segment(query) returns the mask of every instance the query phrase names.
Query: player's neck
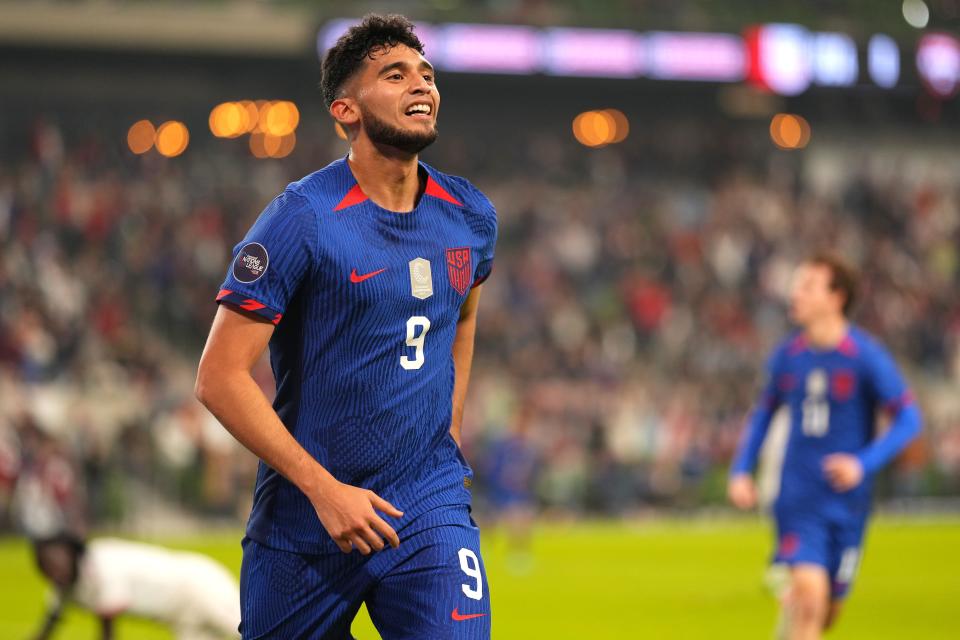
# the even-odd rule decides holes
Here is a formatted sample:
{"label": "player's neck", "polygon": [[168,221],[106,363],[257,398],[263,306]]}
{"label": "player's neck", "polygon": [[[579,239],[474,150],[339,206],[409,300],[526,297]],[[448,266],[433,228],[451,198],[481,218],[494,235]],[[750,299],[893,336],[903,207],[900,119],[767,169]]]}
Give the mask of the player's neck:
{"label": "player's neck", "polygon": [[827,316],[816,320],[804,327],[804,334],[809,344],[814,348],[820,350],[829,350],[838,347],[847,335],[849,328],[849,323],[843,315]]}
{"label": "player's neck", "polygon": [[392,148],[374,144],[361,135],[353,141],[348,159],[351,170],[364,194],[377,205],[387,210],[399,212],[408,212],[414,209],[422,189],[419,173],[418,155],[404,153]]}

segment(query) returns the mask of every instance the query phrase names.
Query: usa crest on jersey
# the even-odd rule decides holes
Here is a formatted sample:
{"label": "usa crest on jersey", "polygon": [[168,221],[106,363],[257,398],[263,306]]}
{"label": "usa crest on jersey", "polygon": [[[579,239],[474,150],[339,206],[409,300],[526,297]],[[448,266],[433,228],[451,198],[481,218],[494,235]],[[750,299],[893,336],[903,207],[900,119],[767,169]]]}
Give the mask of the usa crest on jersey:
{"label": "usa crest on jersey", "polygon": [[461,247],[459,248],[448,248],[446,251],[446,259],[448,270],[448,276],[451,284],[462,296],[470,286],[472,278],[471,259],[470,247]]}

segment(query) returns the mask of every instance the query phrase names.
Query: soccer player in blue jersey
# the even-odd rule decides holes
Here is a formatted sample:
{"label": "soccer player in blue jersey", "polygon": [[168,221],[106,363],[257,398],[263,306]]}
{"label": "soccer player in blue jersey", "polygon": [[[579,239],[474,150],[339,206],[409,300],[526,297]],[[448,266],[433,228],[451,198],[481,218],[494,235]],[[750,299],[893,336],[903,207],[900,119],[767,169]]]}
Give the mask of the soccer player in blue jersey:
{"label": "soccer player in blue jersey", "polygon": [[[350,638],[350,624],[363,602],[383,638],[490,638],[490,600],[477,529],[470,515],[472,471],[459,450],[460,425],[471,364],[481,282],[491,273],[497,221],[492,203],[468,181],[439,172],[418,160],[418,153],[436,139],[440,99],[433,70],[409,21],[400,16],[370,16],[349,30],[324,57],[321,88],[330,114],[349,133],[350,155],[294,183],[269,204],[234,251],[234,260],[218,295],[219,307],[198,369],[197,396],[239,441],[261,459],[240,571],[243,638]],[[272,406],[251,377],[250,370],[268,344],[278,390]]]}
{"label": "soccer player in blue jersey", "polygon": [[[790,581],[782,602],[781,631],[791,640],[817,639],[835,619],[856,572],[870,509],[872,478],[920,433],[920,414],[892,358],[874,338],[847,320],[856,292],[856,273],[839,257],[826,252],[815,255],[798,267],[791,296],[791,318],[801,329],[776,348],[768,363],[765,388],[751,416],[732,467],[728,488],[729,499],[740,509],[753,509],[758,499],[752,475],[766,432],[778,407],[783,406],[789,411],[790,430],[782,466],[781,488],[773,508],[778,540],[774,562],[790,566]],[[890,428],[880,436],[876,428],[876,414],[884,410],[890,417]]]}

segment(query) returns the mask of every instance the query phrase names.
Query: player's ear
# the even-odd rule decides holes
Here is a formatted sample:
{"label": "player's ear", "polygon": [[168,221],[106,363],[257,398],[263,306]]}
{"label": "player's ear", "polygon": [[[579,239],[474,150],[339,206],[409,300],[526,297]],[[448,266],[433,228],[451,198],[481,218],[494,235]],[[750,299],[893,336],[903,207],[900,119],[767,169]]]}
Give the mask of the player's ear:
{"label": "player's ear", "polygon": [[329,108],[329,112],[334,119],[344,127],[350,127],[358,123],[360,118],[359,110],[355,101],[348,97],[344,97],[333,101]]}

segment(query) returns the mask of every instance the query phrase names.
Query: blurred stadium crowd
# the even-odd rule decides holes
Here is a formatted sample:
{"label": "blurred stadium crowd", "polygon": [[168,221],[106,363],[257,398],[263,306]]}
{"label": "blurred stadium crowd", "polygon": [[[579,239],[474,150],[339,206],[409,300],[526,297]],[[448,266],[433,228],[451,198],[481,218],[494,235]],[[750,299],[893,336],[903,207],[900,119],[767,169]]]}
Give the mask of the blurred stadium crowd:
{"label": "blurred stadium crowd", "polygon": [[[481,513],[498,465],[493,453],[504,438],[520,439],[535,461],[502,482],[529,486],[539,507],[559,512],[618,514],[653,506],[693,507],[721,500],[726,467],[759,381],[764,354],[788,329],[784,298],[793,264],[814,248],[832,244],[862,267],[865,287],[855,319],[890,344],[914,386],[925,414],[926,433],[894,470],[885,495],[943,495],[960,490],[960,229],[960,190],[925,178],[907,152],[896,162],[841,163],[829,169],[832,189],[821,189],[811,157],[775,151],[766,137],[706,129],[706,124],[680,120],[633,131],[632,143],[588,152],[566,134],[529,129],[518,139],[489,142],[482,154],[467,130],[444,135],[425,161],[478,183],[498,206],[500,233],[495,268],[483,294],[475,365],[464,431]],[[146,504],[169,504],[182,511],[234,518],[246,515],[255,473],[254,461],[192,397],[193,377],[231,251],[261,209],[288,182],[322,166],[345,151],[343,143],[318,122],[301,132],[296,153],[283,161],[257,161],[244,151],[196,135],[187,153],[175,160],[129,154],[113,131],[91,130],[69,137],[55,119],[38,119],[28,145],[4,149],[0,174],[0,507],[6,527],[12,526],[16,477],[75,475],[82,479],[94,524],[124,524]],[[273,388],[266,360],[255,371],[268,395]]]}

